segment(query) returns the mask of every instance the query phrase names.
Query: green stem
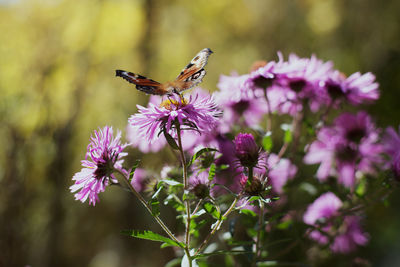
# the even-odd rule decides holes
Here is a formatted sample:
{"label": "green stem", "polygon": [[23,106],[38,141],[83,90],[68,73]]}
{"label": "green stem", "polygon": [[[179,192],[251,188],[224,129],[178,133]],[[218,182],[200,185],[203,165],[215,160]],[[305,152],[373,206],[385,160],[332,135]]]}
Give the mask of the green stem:
{"label": "green stem", "polygon": [[[183,172],[184,193],[185,194],[187,194],[188,190],[188,181],[187,172],[188,174],[186,160],[184,153],[182,144],[181,131],[179,123],[178,123],[176,127],[177,129],[177,133],[178,145],[182,164]],[[185,200],[186,213],[187,217],[186,223],[185,240],[186,247],[189,251],[190,249],[190,224],[191,216],[189,199],[187,197]],[[191,264],[190,258],[190,254],[188,254],[188,256],[190,264]]]}
{"label": "green stem", "polygon": [[212,230],[208,235],[200,246],[196,251],[194,255],[192,256],[195,256],[199,254],[206,246],[212,237],[220,227],[223,222],[227,217],[233,210],[240,196],[239,194],[234,200],[231,205],[228,209],[218,221]]}
{"label": "green stem", "polygon": [[124,180],[126,183],[131,192],[135,195],[147,210],[154,218],[157,222],[167,234],[170,238],[179,244],[181,243],[174,235],[164,223],[159,216],[155,215],[152,214],[152,212],[151,208],[144,198],[138,193],[129,181],[129,177],[127,177],[127,174],[123,173],[121,170],[117,169],[115,170],[125,178]]}
{"label": "green stem", "polygon": [[262,236],[262,232],[264,231],[264,202],[262,201],[258,201],[260,202],[260,206],[259,223],[259,227],[257,235],[256,244],[256,248],[255,255],[253,261],[254,266],[256,266],[257,259],[259,259],[261,255],[261,246],[260,244]]}

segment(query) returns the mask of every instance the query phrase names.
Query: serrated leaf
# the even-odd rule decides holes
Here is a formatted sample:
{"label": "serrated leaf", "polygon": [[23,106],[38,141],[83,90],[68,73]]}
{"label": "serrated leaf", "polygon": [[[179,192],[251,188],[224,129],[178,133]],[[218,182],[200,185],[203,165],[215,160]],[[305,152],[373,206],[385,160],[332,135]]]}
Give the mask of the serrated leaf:
{"label": "serrated leaf", "polygon": [[136,238],[166,243],[173,246],[184,247],[184,244],[176,242],[173,240],[161,235],[148,230],[123,230],[122,233]]}
{"label": "serrated leaf", "polygon": [[164,129],[164,131],[163,132],[166,139],[168,143],[171,147],[172,148],[176,150],[179,150],[179,148],[174,138]]}
{"label": "serrated leaf", "polygon": [[268,152],[271,151],[273,144],[272,139],[271,132],[267,132],[265,136],[263,137],[262,142],[263,149]]}
{"label": "serrated leaf", "polygon": [[160,210],[159,207],[160,203],[157,198],[153,198],[149,200],[149,204],[151,207],[152,215],[154,216],[158,216],[160,214]]}
{"label": "serrated leaf", "polygon": [[209,202],[205,202],[203,205],[204,209],[216,219],[219,220],[221,216],[221,215],[217,210],[213,204]]}
{"label": "serrated leaf", "polygon": [[135,171],[139,165],[141,160],[139,159],[138,158],[132,167],[129,174],[129,183],[131,183],[134,175]]}
{"label": "serrated leaf", "polygon": [[216,168],[216,167],[215,163],[212,163],[209,170],[208,180],[211,181],[215,178]]}
{"label": "serrated leaf", "polygon": [[189,166],[193,164],[197,158],[198,159],[202,154],[209,152],[213,152],[218,151],[217,149],[213,148],[203,148],[201,149],[194,154],[190,162],[189,161]]}

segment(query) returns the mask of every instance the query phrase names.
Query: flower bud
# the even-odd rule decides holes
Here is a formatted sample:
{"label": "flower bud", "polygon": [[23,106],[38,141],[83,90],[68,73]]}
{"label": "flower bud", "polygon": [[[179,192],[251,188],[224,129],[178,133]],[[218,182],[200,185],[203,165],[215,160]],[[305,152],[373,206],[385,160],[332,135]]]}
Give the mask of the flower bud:
{"label": "flower bud", "polygon": [[258,162],[260,151],[252,135],[247,133],[240,133],[236,136],[235,141],[236,157],[238,158],[242,166],[246,167],[251,168],[256,166]]}

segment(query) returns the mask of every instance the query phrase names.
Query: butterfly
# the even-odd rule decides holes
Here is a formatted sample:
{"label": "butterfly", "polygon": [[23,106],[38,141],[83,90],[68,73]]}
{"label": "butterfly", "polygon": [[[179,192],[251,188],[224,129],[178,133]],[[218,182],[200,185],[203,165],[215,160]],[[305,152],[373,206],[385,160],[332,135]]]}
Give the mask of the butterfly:
{"label": "butterfly", "polygon": [[170,95],[173,93],[179,93],[183,91],[187,90],[195,86],[201,82],[206,73],[203,67],[207,64],[208,58],[213,52],[210,48],[205,48],[199,52],[181,72],[175,80],[163,83],[160,83],[151,79],[149,79],[141,75],[126,71],[122,70],[116,70],[116,76],[121,77],[131,83],[135,84],[137,89],[144,92],[148,94],[159,95]]}

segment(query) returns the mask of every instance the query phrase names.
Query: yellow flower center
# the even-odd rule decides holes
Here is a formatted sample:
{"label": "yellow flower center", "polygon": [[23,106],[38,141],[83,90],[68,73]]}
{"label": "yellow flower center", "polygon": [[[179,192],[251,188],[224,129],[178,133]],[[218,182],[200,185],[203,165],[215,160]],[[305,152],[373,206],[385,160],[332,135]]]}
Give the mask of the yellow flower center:
{"label": "yellow flower center", "polygon": [[160,107],[162,107],[169,110],[172,110],[171,105],[178,106],[182,107],[187,105],[188,103],[188,101],[182,96],[180,96],[180,101],[176,101],[178,100],[168,98],[162,102],[161,101]]}

